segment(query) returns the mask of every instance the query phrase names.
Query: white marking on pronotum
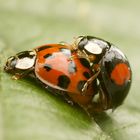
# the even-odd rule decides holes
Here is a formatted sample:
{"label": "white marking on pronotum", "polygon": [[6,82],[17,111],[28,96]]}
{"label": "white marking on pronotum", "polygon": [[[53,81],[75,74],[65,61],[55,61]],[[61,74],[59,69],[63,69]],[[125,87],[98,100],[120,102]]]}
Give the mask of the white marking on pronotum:
{"label": "white marking on pronotum", "polygon": [[18,59],[15,67],[19,69],[27,69],[31,68],[34,64],[35,60],[34,58],[24,57],[26,58]]}
{"label": "white marking on pronotum", "polygon": [[89,52],[93,54],[101,54],[102,52],[102,48],[96,43],[89,41],[85,46],[84,48]]}

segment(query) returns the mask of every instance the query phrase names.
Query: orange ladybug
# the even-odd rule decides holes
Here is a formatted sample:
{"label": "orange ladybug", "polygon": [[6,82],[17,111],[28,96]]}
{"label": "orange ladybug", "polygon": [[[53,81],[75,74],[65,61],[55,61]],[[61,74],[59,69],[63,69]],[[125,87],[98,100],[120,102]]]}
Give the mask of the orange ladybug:
{"label": "orange ladybug", "polygon": [[[60,44],[49,44],[42,46],[38,47],[31,51],[24,51],[19,53],[14,56],[9,57],[6,63],[4,70],[7,72],[14,74],[14,78],[17,79],[27,76],[31,76],[37,79],[49,90],[53,92],[56,92],[60,94],[65,97],[66,100],[71,103],[72,102],[78,103],[79,105],[84,106],[92,102],[92,97],[96,94],[97,90],[97,85],[96,80],[88,87],[84,93],[82,91],[84,85],[91,76],[93,73],[90,69],[90,65],[88,61],[84,58],[78,58],[77,53],[71,51],[68,46]],[[74,56],[73,59],[70,59],[71,56]]]}

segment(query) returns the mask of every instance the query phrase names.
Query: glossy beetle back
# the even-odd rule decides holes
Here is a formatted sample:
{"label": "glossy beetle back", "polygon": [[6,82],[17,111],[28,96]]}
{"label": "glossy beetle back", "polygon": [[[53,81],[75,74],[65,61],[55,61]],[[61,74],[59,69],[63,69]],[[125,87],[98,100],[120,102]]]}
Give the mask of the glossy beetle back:
{"label": "glossy beetle back", "polygon": [[119,49],[112,45],[110,49],[106,53],[100,63],[101,65],[101,74],[99,79],[100,81],[101,86],[104,91],[106,91],[107,97],[109,98],[110,104],[110,108],[114,108],[113,109],[122,104],[124,100],[127,95],[130,88],[131,82],[131,71],[129,63],[126,57],[125,56]]}

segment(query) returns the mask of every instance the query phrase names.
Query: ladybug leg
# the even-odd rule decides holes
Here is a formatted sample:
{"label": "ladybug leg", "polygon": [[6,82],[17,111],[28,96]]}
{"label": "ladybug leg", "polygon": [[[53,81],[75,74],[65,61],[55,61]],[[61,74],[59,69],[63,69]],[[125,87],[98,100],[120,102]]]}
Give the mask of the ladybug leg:
{"label": "ladybug leg", "polygon": [[71,55],[68,59],[71,61],[76,58],[83,58],[88,60],[89,62],[89,57],[84,53],[78,50],[73,50],[73,52],[74,52],[78,55],[74,56],[76,55]]}
{"label": "ladybug leg", "polygon": [[69,95],[68,97],[68,93],[65,91],[63,91],[59,90],[58,94],[60,94],[68,104],[73,105],[74,105],[74,103],[70,97]]}
{"label": "ladybug leg", "polygon": [[99,99],[100,97],[99,103],[99,107],[103,109],[101,110],[105,110],[108,109],[108,102],[107,97],[105,93],[101,87],[99,89]]}
{"label": "ladybug leg", "polygon": [[[57,96],[60,95],[68,104],[73,105],[74,105],[74,103],[69,95],[68,97],[68,93],[65,91],[54,89],[44,84],[43,85],[45,88],[46,89],[50,92]],[[41,81],[40,83],[42,84]]]}
{"label": "ladybug leg", "polygon": [[87,90],[89,85],[93,83],[92,82],[96,79],[100,72],[100,69],[98,69],[98,70],[93,76],[89,78],[83,86],[82,91],[82,95],[86,95],[85,94]]}
{"label": "ladybug leg", "polygon": [[99,89],[97,99],[94,101],[93,99],[93,105],[97,111],[98,110],[99,112],[109,109],[109,105],[110,106],[108,102],[108,98],[105,92],[101,87],[99,84]]}
{"label": "ladybug leg", "polygon": [[63,95],[63,96],[66,102],[71,105],[74,105],[74,103],[70,97],[66,94]]}
{"label": "ladybug leg", "polygon": [[63,91],[59,90],[58,93],[59,94],[63,97],[61,98],[65,98],[64,99],[68,104],[73,105],[74,105],[74,103],[70,97],[69,95],[68,97],[68,93],[65,91]]}
{"label": "ladybug leg", "polygon": [[68,44],[67,42],[61,41],[60,44],[66,46],[68,46],[66,47],[72,51],[76,51],[77,50],[75,46],[75,45]]}
{"label": "ladybug leg", "polygon": [[16,74],[12,76],[13,81],[14,80],[17,80],[22,78],[30,74],[30,72],[32,72],[34,68],[33,66],[32,68],[25,71],[21,73],[14,73]]}
{"label": "ladybug leg", "polygon": [[99,85],[98,93],[93,97],[92,102],[89,103],[85,108],[88,113],[90,116],[97,113],[102,112],[110,108],[110,106],[108,102],[108,99],[105,93],[101,87]]}

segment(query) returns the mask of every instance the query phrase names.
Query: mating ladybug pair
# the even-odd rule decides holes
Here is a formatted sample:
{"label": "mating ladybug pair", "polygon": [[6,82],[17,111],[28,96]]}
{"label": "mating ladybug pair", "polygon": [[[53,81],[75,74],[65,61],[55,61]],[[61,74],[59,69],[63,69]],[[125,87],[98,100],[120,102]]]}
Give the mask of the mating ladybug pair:
{"label": "mating ladybug pair", "polygon": [[127,59],[123,53],[119,49],[109,42],[102,39],[90,36],[81,36],[75,39],[74,43],[70,45],[66,44],[47,44],[36,48],[31,51],[24,51],[19,53],[14,56],[9,57],[4,68],[5,71],[14,74],[14,79],[18,79],[29,75],[30,76],[37,79],[39,81],[49,90],[56,93],[60,94],[70,103],[77,103],[89,112],[93,112],[95,111],[100,112],[109,109],[114,109],[123,103],[124,100],[128,93],[131,83],[131,71],[129,63]]}

